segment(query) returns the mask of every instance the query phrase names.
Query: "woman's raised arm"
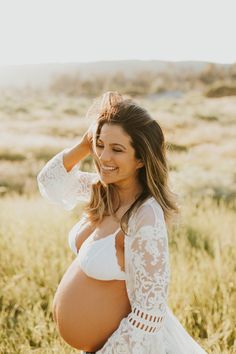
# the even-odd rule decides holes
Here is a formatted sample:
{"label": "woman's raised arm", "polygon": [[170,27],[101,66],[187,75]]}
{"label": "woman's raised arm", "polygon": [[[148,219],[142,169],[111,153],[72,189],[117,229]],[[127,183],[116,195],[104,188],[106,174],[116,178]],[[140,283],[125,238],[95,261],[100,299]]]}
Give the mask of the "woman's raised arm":
{"label": "woman's raised arm", "polygon": [[80,142],[65,152],[63,158],[63,162],[65,169],[66,169],[68,173],[74,166],[76,164],[87,156],[92,153],[92,143],[93,135],[96,127],[97,126],[93,123],[88,129],[84,135],[83,136]]}
{"label": "woman's raised arm", "polygon": [[50,159],[42,169],[37,176],[37,181],[40,193],[48,202],[62,206],[64,209],[69,210],[73,209],[79,201],[86,201],[90,198],[91,184],[97,181],[99,177],[97,173],[84,172],[79,170],[79,162],[92,152],[91,140],[92,136],[90,127],[83,137],[81,141],[72,148],[67,148],[60,152]]}

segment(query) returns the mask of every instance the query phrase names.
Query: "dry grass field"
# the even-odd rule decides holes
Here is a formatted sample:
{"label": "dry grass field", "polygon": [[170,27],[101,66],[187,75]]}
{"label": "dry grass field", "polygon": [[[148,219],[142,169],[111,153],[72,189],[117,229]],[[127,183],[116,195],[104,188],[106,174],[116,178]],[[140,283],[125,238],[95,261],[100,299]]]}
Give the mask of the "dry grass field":
{"label": "dry grass field", "polygon": [[[52,319],[52,300],[58,284],[63,274],[72,261],[74,256],[68,246],[67,237],[68,231],[78,219],[83,206],[79,205],[72,212],[67,212],[47,203],[39,194],[36,182],[36,176],[47,160],[64,148],[71,146],[77,142],[90,124],[90,120],[85,118],[86,111],[92,103],[92,99],[53,94],[49,91],[34,91],[29,89],[16,92],[4,90],[0,96],[0,244],[1,248],[0,267],[0,354],[29,353],[45,354],[56,353],[79,353],[67,345],[58,335]],[[235,240],[236,228],[235,224],[236,200],[236,102],[235,97],[208,98],[194,91],[176,98],[163,96],[152,98],[139,98],[135,100],[148,109],[164,130],[168,148],[168,158],[170,169],[170,182],[172,189],[180,195],[181,214],[178,224],[170,230],[169,235],[171,270],[171,282],[169,290],[169,306],[183,325],[208,353],[217,354],[232,354],[236,352],[236,314],[235,310],[236,298],[235,286],[236,254]],[[91,161],[87,158],[82,167],[88,171],[91,167]]]}

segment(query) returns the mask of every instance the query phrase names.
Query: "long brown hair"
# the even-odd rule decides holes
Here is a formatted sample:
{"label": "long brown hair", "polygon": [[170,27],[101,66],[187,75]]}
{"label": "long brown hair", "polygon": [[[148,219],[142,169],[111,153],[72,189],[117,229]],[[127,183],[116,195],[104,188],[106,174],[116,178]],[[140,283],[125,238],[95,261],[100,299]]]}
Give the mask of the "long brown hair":
{"label": "long brown hair", "polygon": [[[96,123],[97,123],[92,143],[94,147],[99,136],[103,125],[106,124],[119,125],[131,137],[131,144],[135,151],[135,157],[143,162],[144,166],[138,169],[138,178],[143,190],[142,194],[138,197],[121,219],[121,226],[123,231],[126,232],[129,218],[132,212],[140,206],[145,200],[151,196],[155,198],[162,208],[167,225],[171,223],[173,216],[178,214],[177,197],[175,193],[171,192],[168,186],[168,169],[166,155],[166,146],[163,132],[159,124],[151,117],[147,111],[132,100],[123,97],[118,92],[107,92],[102,97],[101,104],[97,113]],[[100,223],[105,215],[113,215],[115,218],[115,213],[120,206],[120,202],[118,192],[115,185],[111,184],[106,185],[101,181],[92,185],[91,199],[85,208],[85,210],[90,220],[95,223]],[[100,167],[94,155],[96,167],[99,173]]]}

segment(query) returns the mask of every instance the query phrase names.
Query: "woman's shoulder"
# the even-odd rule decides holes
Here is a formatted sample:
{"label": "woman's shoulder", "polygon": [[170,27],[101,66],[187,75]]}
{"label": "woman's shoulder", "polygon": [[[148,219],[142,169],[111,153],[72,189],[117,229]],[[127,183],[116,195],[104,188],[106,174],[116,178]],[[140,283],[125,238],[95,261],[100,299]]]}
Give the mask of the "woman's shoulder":
{"label": "woman's shoulder", "polygon": [[154,197],[150,196],[140,205],[138,207],[132,214],[130,218],[128,223],[131,228],[136,228],[139,226],[150,225],[154,226],[160,223],[160,221],[164,223],[165,223],[163,210],[160,204],[159,203]]}
{"label": "woman's shoulder", "polygon": [[143,214],[148,215],[149,213],[154,214],[159,214],[164,215],[163,210],[159,202],[152,196],[151,196],[144,200],[143,202],[137,209],[134,214],[136,214],[136,216],[140,216]]}

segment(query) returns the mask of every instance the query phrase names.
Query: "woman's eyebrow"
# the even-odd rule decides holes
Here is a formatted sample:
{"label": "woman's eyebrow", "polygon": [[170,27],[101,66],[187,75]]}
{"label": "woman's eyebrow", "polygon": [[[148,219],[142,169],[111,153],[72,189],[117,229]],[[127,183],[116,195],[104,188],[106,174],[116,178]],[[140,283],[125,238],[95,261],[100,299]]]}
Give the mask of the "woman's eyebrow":
{"label": "woman's eyebrow", "polygon": [[[108,145],[118,145],[125,149],[127,148],[121,144],[117,143],[111,143]],[[98,138],[98,141],[99,139],[102,143],[103,142],[101,138]]]}

